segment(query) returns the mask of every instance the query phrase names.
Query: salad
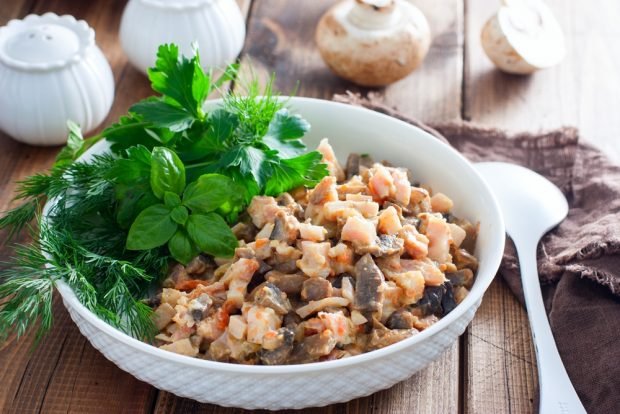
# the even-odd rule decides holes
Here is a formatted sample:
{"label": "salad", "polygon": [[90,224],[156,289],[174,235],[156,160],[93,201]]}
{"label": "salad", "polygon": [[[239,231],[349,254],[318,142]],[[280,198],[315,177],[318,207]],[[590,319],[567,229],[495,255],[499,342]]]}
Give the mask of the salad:
{"label": "salad", "polygon": [[[198,52],[191,58],[180,56],[176,45],[162,45],[148,77],[157,95],[132,105],[127,115],[98,135],[84,139],[77,125],[69,123],[69,139],[50,171],[20,181],[16,198],[20,204],[0,218],[0,228],[8,229],[9,239],[27,229],[34,241],[15,247],[14,262],[0,274],[0,340],[15,332],[19,336],[36,328],[38,339],[52,326],[52,293],[58,280],[68,284],[85,307],[109,324],[134,337],[173,352],[215,360],[251,364],[290,364],[341,358],[384,347],[428,327],[451,310],[465,297],[474,279],[478,260],[472,255],[478,227],[451,214],[452,200],[413,181],[409,170],[371,161],[370,157],[352,154],[343,170],[326,139],[316,151],[308,151],[301,139],[311,126],[301,116],[292,113],[272,90],[272,80],[261,90],[255,80],[245,87],[244,94],[225,92],[220,106],[204,111],[206,97],[236,76],[237,67],[231,64],[219,78],[201,68]],[[78,161],[94,144],[110,146],[107,152]]]}

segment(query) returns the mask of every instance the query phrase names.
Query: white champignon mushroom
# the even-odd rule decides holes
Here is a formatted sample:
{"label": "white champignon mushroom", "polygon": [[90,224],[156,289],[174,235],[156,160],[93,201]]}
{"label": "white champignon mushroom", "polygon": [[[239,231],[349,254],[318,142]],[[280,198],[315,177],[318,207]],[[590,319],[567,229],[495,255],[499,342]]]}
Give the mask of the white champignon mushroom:
{"label": "white champignon mushroom", "polygon": [[558,64],[563,58],[566,52],[564,38],[560,25],[549,8],[540,0],[503,0],[503,4],[495,15],[489,19],[483,28],[481,35],[481,42],[486,54],[495,65],[505,72],[516,74],[529,74],[539,69],[547,68]]}
{"label": "white champignon mushroom", "polygon": [[429,26],[424,14],[412,4],[404,0],[345,0],[335,5],[322,16],[316,31],[316,41],[322,57],[329,67],[338,75],[355,83],[366,86],[380,86],[389,84],[404,77],[420,65],[429,50],[431,38]]}

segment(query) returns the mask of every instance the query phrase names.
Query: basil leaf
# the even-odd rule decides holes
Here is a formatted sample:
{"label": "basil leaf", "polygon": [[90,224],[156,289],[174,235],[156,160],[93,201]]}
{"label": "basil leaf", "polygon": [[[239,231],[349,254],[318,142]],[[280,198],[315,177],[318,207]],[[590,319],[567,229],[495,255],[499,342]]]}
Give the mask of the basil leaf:
{"label": "basil leaf", "polygon": [[172,220],[181,225],[185,225],[186,222],[188,218],[188,209],[182,206],[177,206],[171,211],[170,216]]}
{"label": "basil leaf", "polygon": [[215,213],[195,214],[190,215],[185,226],[192,241],[204,252],[217,257],[229,257],[233,255],[238,243],[236,238],[227,224],[222,217]]}
{"label": "basil leaf", "polygon": [[160,199],[162,199],[166,190],[180,195],[185,187],[185,168],[182,162],[174,152],[164,147],[155,147],[152,152],[151,171],[150,182],[153,193]]}
{"label": "basil leaf", "polygon": [[224,204],[237,202],[241,202],[242,190],[238,186],[231,178],[218,174],[206,174],[199,177],[198,180],[188,186],[183,195],[183,205],[189,208],[194,212],[207,213],[214,211]]}
{"label": "basil leaf", "polygon": [[179,262],[184,265],[186,264],[199,254],[199,250],[191,240],[184,230],[178,230],[172,237],[168,243],[168,248],[173,258]]}
{"label": "basil leaf", "polygon": [[130,227],[125,247],[129,250],[145,250],[150,249],[164,245],[173,235],[176,231],[178,226],[171,218],[171,212],[169,208],[162,204],[157,204],[147,208],[140,213]]}
{"label": "basil leaf", "polygon": [[181,205],[181,201],[180,197],[176,194],[169,191],[164,192],[164,204],[168,207],[172,209],[176,207]]}

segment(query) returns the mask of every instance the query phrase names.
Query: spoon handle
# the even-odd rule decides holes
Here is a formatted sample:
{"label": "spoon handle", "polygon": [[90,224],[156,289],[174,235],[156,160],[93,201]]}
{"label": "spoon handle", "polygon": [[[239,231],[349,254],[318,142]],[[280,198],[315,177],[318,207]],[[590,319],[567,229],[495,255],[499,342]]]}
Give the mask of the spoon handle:
{"label": "spoon handle", "polygon": [[515,241],[519,257],[523,289],[534,344],[536,352],[539,380],[539,413],[544,414],[558,413],[569,414],[586,413],[584,408],[575,391],[558,352],[546,314],[539,281],[536,260],[536,253],[537,241],[524,241],[520,243]]}

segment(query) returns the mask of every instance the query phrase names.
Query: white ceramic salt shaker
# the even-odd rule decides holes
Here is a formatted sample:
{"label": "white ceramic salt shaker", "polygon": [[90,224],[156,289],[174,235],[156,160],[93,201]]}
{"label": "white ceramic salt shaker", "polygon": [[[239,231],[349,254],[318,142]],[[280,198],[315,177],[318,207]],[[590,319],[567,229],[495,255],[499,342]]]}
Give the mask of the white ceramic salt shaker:
{"label": "white ceramic salt shaker", "polygon": [[192,43],[196,41],[200,53],[201,63],[204,68],[221,68],[234,61],[242,49],[245,37],[245,21],[235,0],[130,0],[123,13],[120,29],[120,38],[121,44],[131,63],[143,72],[154,65],[158,46],[165,43],[174,43],[178,45],[181,53],[188,56],[193,55]]}
{"label": "white ceramic salt shaker", "polygon": [[28,144],[45,146],[64,144],[67,137],[67,121],[72,120],[81,126],[84,132],[94,129],[103,121],[110,109],[114,95],[114,80],[110,66],[95,42],[95,31],[83,20],[78,21],[70,15],[59,16],[52,13],[41,15],[30,15],[21,20],[12,20],[5,26],[0,28],[0,129],[17,140]]}

